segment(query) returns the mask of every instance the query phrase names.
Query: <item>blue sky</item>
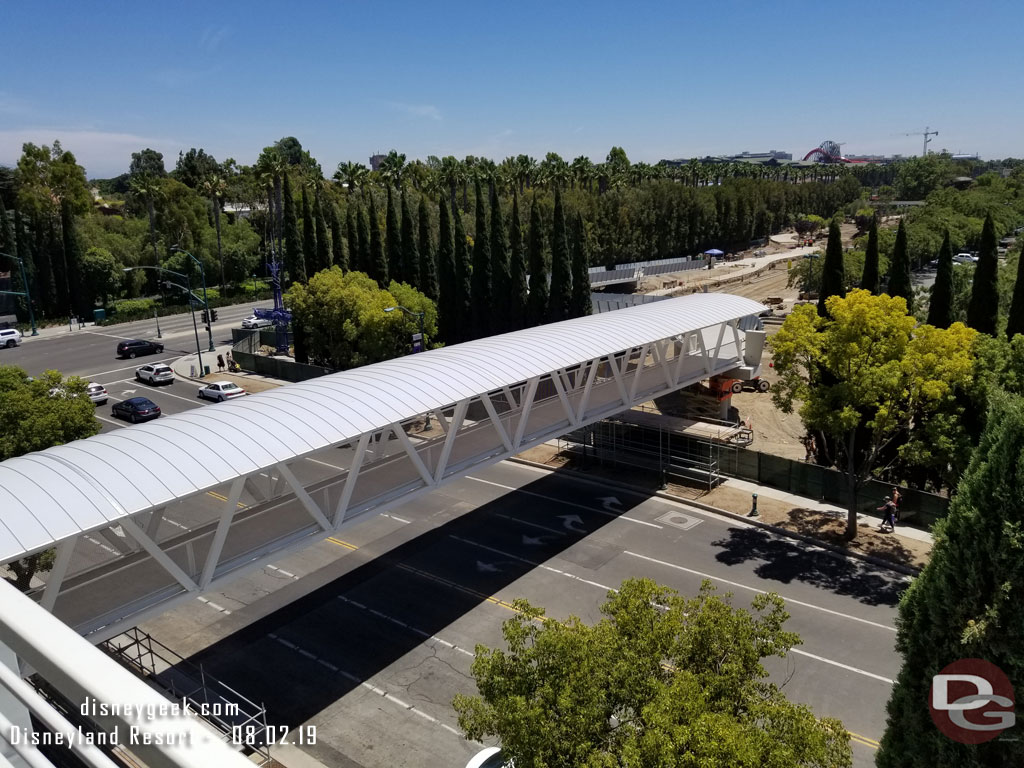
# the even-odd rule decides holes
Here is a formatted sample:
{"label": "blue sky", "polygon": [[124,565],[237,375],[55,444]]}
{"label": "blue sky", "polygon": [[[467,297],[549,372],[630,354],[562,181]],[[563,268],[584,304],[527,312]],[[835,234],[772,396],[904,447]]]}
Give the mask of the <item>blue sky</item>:
{"label": "blue sky", "polygon": [[115,2],[95,3],[0,0],[0,35],[5,51],[0,84],[0,165],[16,163],[22,142],[63,142],[95,178],[126,171],[131,152],[149,146],[163,152],[170,171],[180,150],[201,146],[217,158],[252,163],[262,147],[294,134],[330,175],[340,160],[367,162],[369,154],[394,148],[411,158],[451,154],[493,157],[556,151],[567,159],[584,154],[599,162],[613,145],[623,146],[632,161],[778,149],[801,155],[827,138],[844,142],[844,153],[920,154],[922,137],[901,135],[929,126],[940,131],[930,147],[994,158],[1024,155],[1020,139],[1024,113],[1019,84],[1024,73],[1024,3],[996,1],[903,0],[820,3],[789,0],[690,2],[392,2]]}

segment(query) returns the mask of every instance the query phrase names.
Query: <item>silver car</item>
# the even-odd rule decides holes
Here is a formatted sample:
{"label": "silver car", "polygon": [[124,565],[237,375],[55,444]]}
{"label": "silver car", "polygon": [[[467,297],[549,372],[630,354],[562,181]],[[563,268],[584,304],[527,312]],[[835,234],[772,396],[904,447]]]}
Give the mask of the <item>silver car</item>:
{"label": "silver car", "polygon": [[88,396],[93,403],[98,405],[102,405],[108,402],[108,393],[104,386],[100,383],[90,382],[87,388],[87,392]]}
{"label": "silver car", "polygon": [[202,399],[206,399],[221,402],[243,396],[248,394],[245,390],[233,382],[225,381],[214,382],[199,389],[197,396]]}
{"label": "silver car", "polygon": [[174,375],[173,371],[168,365],[160,363],[155,363],[142,366],[136,370],[135,375],[136,380],[150,384],[173,383],[174,379]]}
{"label": "silver car", "polygon": [[270,327],[274,324],[269,318],[260,318],[253,315],[242,320],[241,325],[243,329],[257,329],[265,327]]}

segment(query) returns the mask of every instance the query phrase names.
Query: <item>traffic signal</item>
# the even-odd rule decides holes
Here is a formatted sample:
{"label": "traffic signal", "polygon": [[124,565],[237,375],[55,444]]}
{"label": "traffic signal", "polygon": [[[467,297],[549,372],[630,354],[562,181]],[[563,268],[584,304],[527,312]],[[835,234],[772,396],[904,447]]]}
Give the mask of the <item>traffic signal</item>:
{"label": "traffic signal", "polygon": [[206,309],[202,310],[202,319],[203,323],[208,323],[209,321],[208,313]]}
{"label": "traffic signal", "polygon": [[212,309],[211,311],[210,309],[212,320],[213,321],[217,321],[218,317],[218,313],[216,309]]}

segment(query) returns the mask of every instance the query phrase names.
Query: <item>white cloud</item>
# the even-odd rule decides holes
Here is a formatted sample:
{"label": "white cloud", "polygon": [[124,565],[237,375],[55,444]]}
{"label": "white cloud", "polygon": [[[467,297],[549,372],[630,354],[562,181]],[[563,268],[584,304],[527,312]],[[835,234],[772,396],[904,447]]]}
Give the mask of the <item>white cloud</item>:
{"label": "white cloud", "polygon": [[72,152],[80,165],[84,166],[89,178],[104,178],[127,172],[132,153],[148,147],[163,153],[165,165],[170,171],[174,166],[181,143],[173,139],[139,136],[134,134],[48,127],[10,130],[0,130],[0,165],[15,165],[22,152],[22,145],[27,142],[43,145],[48,145],[58,139],[64,148]]}
{"label": "white cloud", "polygon": [[420,105],[397,102],[388,102],[389,107],[415,117],[425,117],[437,121],[441,121],[442,117],[440,111],[436,106],[427,104]]}

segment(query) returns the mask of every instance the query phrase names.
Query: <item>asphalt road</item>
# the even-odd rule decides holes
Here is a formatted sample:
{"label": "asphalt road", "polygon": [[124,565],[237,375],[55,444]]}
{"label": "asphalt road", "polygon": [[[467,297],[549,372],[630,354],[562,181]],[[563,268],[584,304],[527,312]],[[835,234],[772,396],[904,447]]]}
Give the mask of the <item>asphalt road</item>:
{"label": "asphalt road", "polygon": [[906,581],[887,571],[809,548],[737,522],[680,505],[506,462],[345,531],[344,538],[331,538],[143,625],[156,637],[254,701],[266,703],[270,725],[316,725],[319,743],[302,748],[330,766],[461,766],[479,746],[462,740],[450,702],[456,692],[475,692],[469,673],[474,645],[501,646],[500,627],[516,597],[526,597],[560,619],[574,614],[592,623],[607,592],[627,578],[647,576],[689,595],[706,579],[745,607],[758,591],[778,591],[792,616],[788,624],[804,641],[788,658],[766,665],[790,699],[810,705],[818,715],[838,716],[854,734],[855,765],[873,765],[873,741],[884,732],[885,704],[900,662],[894,651],[895,606]]}

